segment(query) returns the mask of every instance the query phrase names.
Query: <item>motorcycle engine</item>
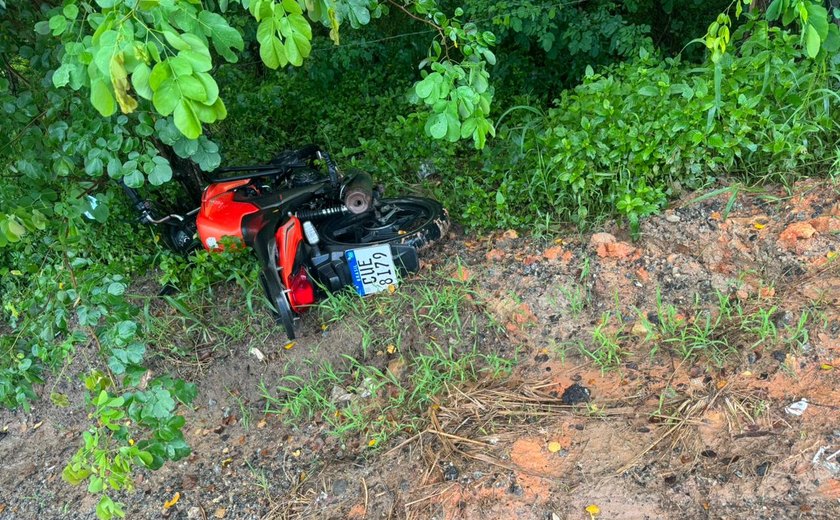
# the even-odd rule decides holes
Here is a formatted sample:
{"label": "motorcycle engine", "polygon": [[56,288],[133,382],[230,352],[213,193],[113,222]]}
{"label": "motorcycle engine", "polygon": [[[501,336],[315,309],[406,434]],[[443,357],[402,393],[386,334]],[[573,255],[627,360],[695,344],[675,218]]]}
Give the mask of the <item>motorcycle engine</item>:
{"label": "motorcycle engine", "polygon": [[321,175],[318,171],[312,168],[297,168],[291,178],[291,187],[297,187],[311,185],[319,179]]}

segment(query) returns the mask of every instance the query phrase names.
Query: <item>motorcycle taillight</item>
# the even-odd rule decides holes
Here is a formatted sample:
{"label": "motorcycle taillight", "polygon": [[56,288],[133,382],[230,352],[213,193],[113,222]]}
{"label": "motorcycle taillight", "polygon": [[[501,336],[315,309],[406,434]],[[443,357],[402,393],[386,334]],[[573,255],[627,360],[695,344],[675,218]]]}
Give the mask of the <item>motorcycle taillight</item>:
{"label": "motorcycle taillight", "polygon": [[297,273],[291,277],[289,285],[289,291],[290,301],[294,310],[299,312],[304,309],[300,308],[313,304],[315,301],[314,289],[313,285],[304,269],[299,269]]}

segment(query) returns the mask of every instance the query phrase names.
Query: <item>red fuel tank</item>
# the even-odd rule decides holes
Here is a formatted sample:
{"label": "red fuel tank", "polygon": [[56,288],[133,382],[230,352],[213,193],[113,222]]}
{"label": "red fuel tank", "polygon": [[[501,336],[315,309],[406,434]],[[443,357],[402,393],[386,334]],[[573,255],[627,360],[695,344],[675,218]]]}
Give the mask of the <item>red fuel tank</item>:
{"label": "red fuel tank", "polygon": [[202,196],[201,208],[196,220],[197,229],[203,246],[208,250],[222,249],[221,238],[227,236],[242,239],[242,220],[244,216],[257,212],[259,207],[246,202],[234,201],[234,189],[249,183],[248,179],[234,181],[211,184],[205,190]]}

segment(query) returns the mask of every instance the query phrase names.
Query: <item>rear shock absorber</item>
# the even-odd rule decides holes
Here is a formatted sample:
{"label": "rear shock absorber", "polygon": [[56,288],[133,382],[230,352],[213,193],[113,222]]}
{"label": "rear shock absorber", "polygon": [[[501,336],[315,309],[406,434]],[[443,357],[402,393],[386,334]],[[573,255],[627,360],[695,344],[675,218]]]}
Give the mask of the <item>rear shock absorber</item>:
{"label": "rear shock absorber", "polygon": [[294,216],[302,221],[307,220],[314,220],[335,215],[346,213],[349,211],[346,206],[337,206],[335,207],[326,208],[315,210],[304,210],[294,213],[290,213],[290,216]]}

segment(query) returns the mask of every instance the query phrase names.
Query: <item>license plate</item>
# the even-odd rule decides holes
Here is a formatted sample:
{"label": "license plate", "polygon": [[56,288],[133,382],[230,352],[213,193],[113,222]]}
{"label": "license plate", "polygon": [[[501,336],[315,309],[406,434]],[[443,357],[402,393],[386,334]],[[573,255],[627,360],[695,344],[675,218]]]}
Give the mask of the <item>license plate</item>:
{"label": "license plate", "polygon": [[394,263],[390,245],[373,246],[349,250],[344,253],[349,266],[354,285],[358,293],[362,296],[373,294],[387,289],[398,284],[397,270]]}

